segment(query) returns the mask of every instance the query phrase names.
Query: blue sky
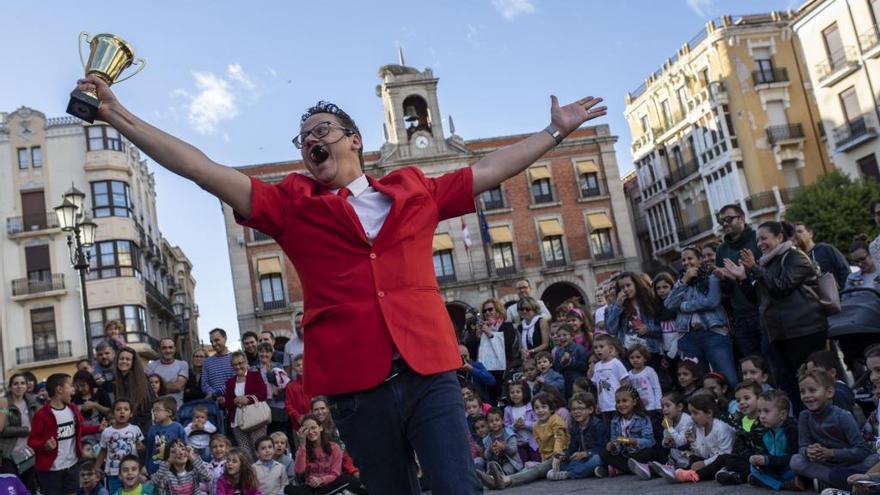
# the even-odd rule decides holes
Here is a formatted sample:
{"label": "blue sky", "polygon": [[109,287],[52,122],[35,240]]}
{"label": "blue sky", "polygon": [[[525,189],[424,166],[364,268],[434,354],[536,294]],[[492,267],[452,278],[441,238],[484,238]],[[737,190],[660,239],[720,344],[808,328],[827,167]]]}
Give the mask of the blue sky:
{"label": "blue sky", "polygon": [[[625,92],[635,88],[714,16],[788,9],[799,4],[792,0],[633,0],[607,1],[496,0],[320,2],[280,1],[227,2],[198,0],[134,2],[2,2],[0,18],[5,20],[0,40],[5,53],[0,81],[0,111],[11,111],[24,104],[52,116],[62,116],[74,81],[83,74],[75,46],[79,31],[116,33],[129,41],[147,62],[146,70],[115,88],[117,96],[133,113],[200,148],[218,162],[232,166],[287,160],[300,156],[290,143],[302,111],[320,98],[334,101],[348,111],[360,125],[368,151],[382,145],[382,105],[375,93],[380,65],[397,62],[397,48],[403,46],[407,65],[422,69],[429,66],[440,79],[438,91],[442,118],[453,115],[457,133],[465,139],[538,131],[549,122],[549,94],[555,93],[564,103],[588,95],[604,96],[610,112],[603,120],[619,138],[616,154],[622,170],[631,170],[629,133],[623,116]],[[217,325],[236,332],[237,324],[220,202],[200,189],[152,164],[157,179],[159,226],[171,243],[179,244],[194,263],[202,335]]]}

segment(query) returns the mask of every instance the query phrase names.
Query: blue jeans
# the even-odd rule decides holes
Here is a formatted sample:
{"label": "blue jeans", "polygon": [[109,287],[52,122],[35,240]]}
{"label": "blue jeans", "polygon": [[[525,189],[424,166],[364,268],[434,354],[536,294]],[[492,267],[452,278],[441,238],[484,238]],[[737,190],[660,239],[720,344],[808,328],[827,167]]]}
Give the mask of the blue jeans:
{"label": "blue jeans", "polygon": [[713,370],[719,372],[725,376],[730,387],[735,386],[738,382],[736,368],[733,355],[733,345],[729,337],[710,330],[702,330],[687,332],[678,342],[678,348],[682,356],[696,358],[705,370],[707,362]]}
{"label": "blue jeans", "polygon": [[424,376],[408,369],[374,388],[356,393],[329,397],[332,415],[341,436],[360,471],[361,479],[370,493],[412,495],[422,494],[416,471],[414,452],[427,479],[432,493],[436,495],[457,494],[483,494],[483,489],[476,476],[468,439],[468,430],[460,386],[454,371]]}
{"label": "blue jeans", "polygon": [[580,479],[592,476],[596,467],[603,465],[600,455],[594,453],[591,457],[575,461],[565,461],[561,463],[560,468],[563,471],[567,471],[571,479]]}
{"label": "blue jeans", "polygon": [[755,314],[754,316],[740,317],[735,318],[732,325],[732,333],[738,349],[742,357],[753,355],[762,355],[766,348],[762,341],[767,339],[762,337],[762,332],[759,315]]}

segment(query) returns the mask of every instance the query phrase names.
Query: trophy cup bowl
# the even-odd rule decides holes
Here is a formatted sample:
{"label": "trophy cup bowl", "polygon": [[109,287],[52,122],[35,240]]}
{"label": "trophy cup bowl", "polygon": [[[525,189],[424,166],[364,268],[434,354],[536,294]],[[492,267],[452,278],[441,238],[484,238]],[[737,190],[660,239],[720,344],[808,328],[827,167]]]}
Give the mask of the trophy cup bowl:
{"label": "trophy cup bowl", "polygon": [[[80,57],[86,76],[93,74],[99,77],[110,85],[126,80],[141,71],[145,66],[145,61],[141,58],[135,59],[133,50],[129,44],[118,36],[111,34],[99,34],[89,39],[89,33],[83,32],[79,36]],[[91,91],[81,91],[76,89],[71,92],[67,113],[83,120],[92,124],[96,118],[100,103],[96,94]],[[82,40],[88,41],[90,52],[87,63],[83,58]],[[138,66],[137,70],[127,76],[120,79],[121,72],[133,65]]]}

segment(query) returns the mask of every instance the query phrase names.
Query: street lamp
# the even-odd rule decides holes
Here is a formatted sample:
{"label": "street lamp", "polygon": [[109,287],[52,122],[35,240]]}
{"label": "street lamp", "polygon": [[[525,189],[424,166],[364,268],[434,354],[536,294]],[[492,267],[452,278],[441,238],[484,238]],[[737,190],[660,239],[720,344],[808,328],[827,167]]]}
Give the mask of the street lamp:
{"label": "street lamp", "polygon": [[61,230],[66,233],[70,262],[73,268],[78,271],[80,280],[80,291],[88,358],[91,362],[93,358],[93,351],[90,339],[90,327],[86,287],[86,275],[89,271],[90,261],[90,249],[94,244],[97,226],[85,212],[83,205],[85,194],[78,190],[72,184],[71,189],[64,193],[61,204],[54,208]]}

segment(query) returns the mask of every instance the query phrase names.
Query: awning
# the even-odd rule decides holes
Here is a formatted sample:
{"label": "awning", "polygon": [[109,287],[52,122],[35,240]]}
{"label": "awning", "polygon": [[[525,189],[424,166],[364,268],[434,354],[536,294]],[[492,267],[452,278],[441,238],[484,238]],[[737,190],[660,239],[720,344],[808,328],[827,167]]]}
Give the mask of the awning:
{"label": "awning", "polygon": [[591,230],[608,229],[613,228],[613,225],[607,214],[603,213],[592,213],[588,215],[588,221]]}
{"label": "awning", "polygon": [[433,251],[452,250],[453,248],[453,243],[451,235],[447,233],[434,234],[432,246]]}
{"label": "awning", "polygon": [[539,221],[539,229],[542,237],[557,236],[561,236],[563,233],[563,231],[559,220],[553,219],[547,220]]}
{"label": "awning", "polygon": [[588,160],[586,161],[581,161],[577,162],[577,167],[579,175],[582,175],[590,173],[598,173],[599,171],[598,167],[593,160]]}
{"label": "awning", "polygon": [[257,270],[260,275],[263,275],[282,272],[280,260],[277,256],[272,258],[266,258],[257,260]]}
{"label": "awning", "polygon": [[497,227],[490,227],[489,230],[490,237],[493,244],[506,243],[512,243],[512,234],[508,226],[499,226]]}
{"label": "awning", "polygon": [[548,166],[538,166],[527,169],[529,174],[530,182],[534,182],[541,179],[550,179],[550,172]]}

